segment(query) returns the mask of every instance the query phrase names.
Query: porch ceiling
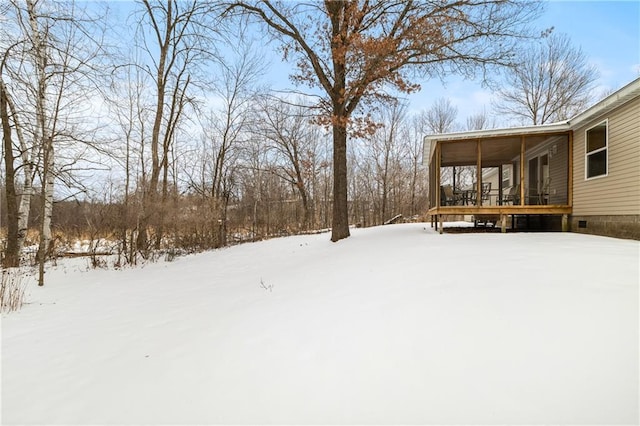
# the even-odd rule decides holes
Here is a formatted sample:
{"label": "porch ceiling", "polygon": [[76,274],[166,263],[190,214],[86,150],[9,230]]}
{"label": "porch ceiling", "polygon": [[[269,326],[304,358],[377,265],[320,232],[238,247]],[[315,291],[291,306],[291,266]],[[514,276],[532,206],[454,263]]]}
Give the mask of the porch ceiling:
{"label": "porch ceiling", "polygon": [[[462,166],[471,166],[477,164],[477,153],[478,141],[480,141],[482,167],[495,167],[513,162],[519,158],[521,147],[521,143],[523,135],[513,135],[509,136],[503,136],[486,139],[478,139],[476,138],[438,141],[441,147],[441,167]],[[537,145],[549,141],[549,139],[558,137],[558,133],[549,135],[535,135],[525,136],[525,150],[534,149]]]}
{"label": "porch ceiling", "polygon": [[442,143],[441,148],[441,166],[445,167],[450,166],[460,166],[475,165],[477,162],[477,140],[471,140],[469,141],[455,141],[447,143]]}

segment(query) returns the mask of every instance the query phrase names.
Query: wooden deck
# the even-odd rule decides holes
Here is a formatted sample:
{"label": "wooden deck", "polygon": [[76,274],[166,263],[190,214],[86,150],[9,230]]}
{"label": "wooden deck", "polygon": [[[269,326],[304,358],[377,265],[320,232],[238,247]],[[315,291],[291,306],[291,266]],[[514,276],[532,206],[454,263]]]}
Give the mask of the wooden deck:
{"label": "wooden deck", "polygon": [[507,216],[546,215],[562,215],[562,232],[568,232],[568,220],[569,216],[572,212],[571,206],[563,205],[510,205],[508,206],[443,206],[431,208],[426,214],[430,217],[431,223],[442,235],[444,227],[443,226],[444,216],[449,215],[467,215],[484,216],[485,222],[490,215],[495,217],[496,226],[500,226],[502,233],[507,231]]}
{"label": "wooden deck", "polygon": [[483,214],[506,215],[555,215],[572,214],[572,207],[565,205],[504,205],[502,206],[445,206],[435,207],[428,210],[427,214],[431,216],[444,215],[478,215]]}

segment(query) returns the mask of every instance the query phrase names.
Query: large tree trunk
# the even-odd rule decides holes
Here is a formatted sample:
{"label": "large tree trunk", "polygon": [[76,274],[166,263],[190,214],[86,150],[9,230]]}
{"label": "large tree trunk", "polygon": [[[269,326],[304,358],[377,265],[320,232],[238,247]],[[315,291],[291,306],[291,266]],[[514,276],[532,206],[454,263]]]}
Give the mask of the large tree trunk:
{"label": "large tree trunk", "polygon": [[[347,110],[344,95],[346,87],[346,80],[347,72],[346,67],[347,61],[346,54],[347,50],[343,49],[347,34],[347,27],[343,25],[342,19],[347,13],[349,6],[346,2],[325,2],[331,21],[331,28],[332,38],[331,42],[333,69],[333,87],[326,87],[332,99],[333,118],[333,208],[331,241],[335,242],[350,236],[349,232],[347,162],[347,128],[350,114]],[[357,103],[352,101],[355,108]]]}
{"label": "large tree trunk", "polygon": [[164,161],[160,164],[163,170],[162,186],[160,204],[158,207],[158,216],[156,228],[156,234],[154,248],[158,251],[161,247],[162,240],[165,232],[165,223],[167,214],[168,206],[168,162],[167,157],[168,153],[166,147],[163,155]]}
{"label": "large tree trunk", "polygon": [[334,179],[333,186],[333,206],[332,229],[331,241],[335,242],[350,236],[348,220],[347,179],[347,134],[346,127],[338,123],[333,125],[333,175]]}
{"label": "large tree trunk", "polygon": [[27,235],[30,210],[33,191],[33,170],[31,164],[25,164],[23,161],[24,175],[24,182],[20,196],[20,202],[18,212],[18,245],[19,249],[22,249]]}
{"label": "large tree trunk", "polygon": [[306,188],[305,183],[298,158],[297,154],[293,154],[295,155],[290,156],[290,160],[294,168],[295,174],[295,185],[301,198],[303,206],[304,214],[304,230],[309,230],[311,226],[311,208],[309,199],[309,195]]}
{"label": "large tree trunk", "polygon": [[18,120],[18,112],[12,100],[8,95],[5,88],[6,101],[13,119],[14,128],[18,139],[22,160],[22,166],[24,177],[21,194],[16,192],[16,197],[19,197],[19,205],[17,213],[17,243],[18,251],[22,250],[27,233],[31,201],[33,190],[33,162],[31,159],[35,156],[35,152],[38,148],[38,144],[34,143],[28,148],[21,126]]}
{"label": "large tree trunk", "polygon": [[3,264],[6,268],[19,266],[20,258],[20,247],[18,243],[18,207],[16,190],[15,185],[15,174],[13,150],[9,119],[7,94],[4,85],[0,80],[0,117],[3,135],[6,184],[7,232],[7,244]]}
{"label": "large tree trunk", "polygon": [[40,239],[38,254],[39,272],[38,283],[39,287],[44,285],[44,264],[51,250],[51,242],[52,238],[51,225],[53,202],[54,176],[53,172],[54,162],[54,155],[53,144],[50,137],[45,141],[44,152],[44,165],[42,174],[44,182],[42,190],[42,201]]}
{"label": "large tree trunk", "polygon": [[35,143],[40,146],[43,160],[41,175],[42,189],[41,188],[42,202],[40,225],[40,237],[38,253],[38,262],[39,266],[38,285],[44,286],[44,264],[48,254],[51,237],[51,217],[53,201],[53,185],[54,181],[53,174],[54,157],[53,146],[53,132],[49,135],[47,131],[47,121],[45,115],[47,79],[46,71],[47,59],[47,50],[38,25],[38,14],[35,1],[27,0],[27,8],[33,40],[33,57],[35,64],[37,86],[36,99],[36,133],[34,137]]}
{"label": "large tree trunk", "polygon": [[[136,243],[137,249],[145,253],[148,251],[149,247],[148,237],[147,233],[150,226],[156,226],[156,231],[158,231],[156,220],[157,216],[158,183],[161,170],[161,166],[159,158],[159,144],[162,119],[162,114],[164,106],[164,96],[165,90],[164,83],[158,81],[156,88],[156,108],[151,138],[151,157],[152,163],[150,180],[147,189],[143,192],[142,213],[139,226],[139,231]],[[162,56],[160,64],[164,67],[164,56]],[[158,70],[158,79],[162,78],[162,74]]]}
{"label": "large tree trunk", "polygon": [[312,213],[309,198],[302,182],[298,181],[297,185],[302,201],[304,213],[304,230],[310,230],[312,223],[312,217],[311,219]]}
{"label": "large tree trunk", "polygon": [[[168,49],[167,33],[164,40],[159,40],[159,55],[160,55],[156,69],[156,100],[153,125],[151,137],[151,175],[148,187],[143,194],[142,209],[142,214],[140,220],[138,237],[136,243],[138,250],[145,252],[149,249],[147,232],[150,225],[153,226],[158,225],[155,222],[157,205],[158,191],[158,184],[161,170],[161,166],[159,158],[159,146],[166,91],[165,71]],[[166,24],[169,25],[169,21],[172,17],[172,11],[173,2],[167,2]],[[150,16],[154,16],[151,8],[147,2],[144,2]],[[160,34],[161,28],[157,27],[154,29]]]}
{"label": "large tree trunk", "polygon": [[[15,131],[18,138],[22,160],[21,168],[23,169],[24,179],[22,187],[22,193],[18,193],[15,183],[15,170],[11,175],[13,178],[13,185],[10,187],[15,190],[15,199],[18,204],[17,211],[17,232],[15,246],[16,248],[11,247],[11,250],[17,250],[18,256],[24,245],[27,233],[31,201],[31,197],[33,192],[33,163],[31,159],[35,155],[34,151],[38,149],[38,144],[34,143],[31,148],[28,148],[20,125],[17,119],[18,115],[17,109],[8,94],[5,86],[4,90],[7,112],[2,116],[7,118],[6,126],[9,125],[8,118],[10,114],[13,118],[13,122]],[[8,228],[8,244],[11,245],[11,236],[12,230]],[[10,127],[6,127],[9,131],[7,138],[11,139],[11,131]],[[11,215],[11,206],[7,205],[9,213]],[[9,228],[11,225],[11,218],[9,218]],[[9,186],[9,178],[7,178],[7,186]],[[3,123],[3,129],[5,128],[5,123]],[[11,202],[7,200],[8,205]],[[11,150],[8,154],[12,154]]]}

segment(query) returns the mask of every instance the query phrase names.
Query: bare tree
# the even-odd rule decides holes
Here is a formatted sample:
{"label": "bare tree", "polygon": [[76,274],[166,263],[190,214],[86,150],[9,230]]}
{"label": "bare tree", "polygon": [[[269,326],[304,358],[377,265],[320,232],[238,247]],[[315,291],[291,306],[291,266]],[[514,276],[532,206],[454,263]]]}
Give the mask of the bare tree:
{"label": "bare tree", "polygon": [[197,81],[199,69],[208,64],[214,52],[214,47],[211,36],[214,32],[214,25],[208,21],[210,5],[193,0],[185,2],[176,0],[162,1],[142,0],[143,12],[139,22],[138,38],[142,45],[141,50],[147,57],[148,65],[140,64],[148,73],[153,82],[154,98],[153,113],[150,145],[151,167],[149,179],[145,184],[143,210],[137,244],[139,250],[146,250],[148,246],[147,228],[151,223],[156,227],[155,246],[159,247],[162,236],[164,212],[168,191],[168,175],[172,145],[186,110],[192,99],[190,93]]}
{"label": "bare tree", "polygon": [[[20,261],[20,254],[26,235],[31,199],[34,168],[32,159],[37,154],[38,146],[35,142],[28,149],[20,117],[28,115],[28,110],[24,109],[19,111],[13,99],[11,91],[24,90],[24,85],[20,85],[19,72],[23,67],[23,63],[28,60],[28,35],[24,34],[25,27],[22,23],[20,10],[16,4],[6,3],[0,11],[16,19],[9,20],[7,25],[0,26],[0,47],[2,54],[0,65],[0,122],[2,127],[6,186],[7,225],[8,233],[3,266],[10,267],[18,266]],[[24,177],[22,185],[18,183],[18,170],[22,170]],[[20,144],[14,144],[16,135]],[[22,164],[15,165],[16,160],[21,160]]]}
{"label": "bare tree", "polygon": [[38,252],[39,268],[39,286],[44,285],[44,263],[51,250],[52,231],[51,227],[54,197],[54,186],[56,178],[70,185],[74,179],[67,172],[67,167],[78,163],[79,157],[72,154],[66,163],[56,164],[56,159],[63,159],[57,149],[64,147],[70,152],[79,145],[85,145],[76,151],[81,156],[92,143],[93,131],[84,124],[87,109],[84,105],[90,97],[97,94],[98,81],[95,76],[100,72],[99,60],[102,50],[102,27],[98,25],[101,17],[92,17],[85,10],[77,8],[75,3],[61,4],[53,9],[37,9],[43,5],[31,0],[27,0],[27,15],[29,20],[35,79],[34,101],[36,125],[34,135],[40,146],[40,174],[42,209],[40,215],[40,240]]}
{"label": "bare tree", "polygon": [[188,183],[189,190],[196,193],[209,210],[206,215],[210,232],[206,238],[211,238],[214,247],[227,245],[228,223],[228,211],[242,180],[241,169],[246,166],[243,162],[247,142],[251,136],[251,128],[257,114],[257,98],[261,90],[257,83],[264,70],[264,62],[260,50],[256,48],[257,41],[246,33],[246,23],[240,21],[227,28],[224,36],[229,38],[229,45],[212,68],[216,77],[206,93],[208,106],[206,111],[198,121],[200,134],[198,146],[193,147],[193,153],[198,160],[185,165],[185,173]]}
{"label": "bare tree", "polygon": [[[124,175],[121,193],[122,197],[117,227],[120,239],[120,253],[124,255],[125,262],[135,264],[137,260],[136,249],[137,232],[140,232],[139,222],[143,213],[140,207],[143,184],[146,180],[145,169],[145,142],[147,138],[148,123],[152,108],[152,101],[146,93],[148,85],[148,76],[139,66],[122,66],[115,69],[107,102],[112,120],[111,126],[113,147],[110,158],[115,161],[114,172],[116,176]],[[129,58],[120,61],[135,64],[135,49],[128,52]]]}
{"label": "bare tree", "polygon": [[408,115],[406,111],[407,105],[401,102],[391,102],[379,109],[373,117],[381,126],[375,134],[363,141],[355,141],[351,144],[349,157],[351,174],[350,185],[351,214],[355,222],[362,227],[385,223],[401,216],[408,218],[414,217],[425,207],[427,175],[422,163],[423,136],[428,132],[425,118],[426,112]]}
{"label": "bare tree", "polygon": [[450,100],[446,98],[439,98],[434,103],[426,112],[424,119],[425,119],[425,123],[430,131],[434,134],[446,133],[454,130],[455,123],[458,113],[458,108],[451,104]]}
{"label": "bare tree", "polygon": [[510,69],[506,77],[506,87],[500,87],[497,91],[498,100],[494,106],[498,113],[510,116],[522,122],[536,125],[551,122],[566,120],[587,106],[593,99],[592,89],[598,77],[597,67],[588,63],[587,58],[582,50],[571,45],[569,37],[565,35],[552,33],[527,49],[523,49],[517,61],[518,65]]}
{"label": "bare tree", "polygon": [[420,199],[425,197],[427,193],[428,174],[426,172],[426,167],[422,166],[423,154],[423,138],[427,133],[427,128],[425,112],[421,112],[410,117],[403,131],[404,139],[406,140],[410,164],[410,183],[409,187],[410,197],[410,214],[413,216],[419,213],[425,202],[420,202]]}
{"label": "bare tree", "polygon": [[269,234],[270,223],[268,213],[264,214],[264,210],[268,211],[270,204],[270,195],[267,189],[269,185],[265,176],[272,167],[270,159],[270,154],[266,148],[262,138],[254,136],[250,138],[245,149],[245,154],[244,166],[241,175],[241,190],[243,194],[243,201],[247,205],[251,219],[250,234],[252,240],[259,239],[262,233]]}
{"label": "bare tree", "polygon": [[4,157],[5,171],[5,187],[7,214],[7,246],[5,250],[2,267],[19,267],[20,259],[20,248],[18,245],[18,208],[15,179],[16,175],[14,163],[12,132],[12,127],[10,123],[8,103],[8,94],[1,78],[0,81],[0,121],[2,129]]}
{"label": "bare tree", "polygon": [[404,154],[402,151],[403,145],[400,140],[400,134],[406,115],[406,104],[398,102],[390,102],[382,107],[380,115],[375,121],[382,123],[381,128],[370,138],[370,147],[372,151],[375,168],[375,173],[377,184],[377,191],[379,199],[378,219],[380,224],[388,219],[389,209],[389,200],[390,194],[394,188],[393,185],[394,179],[399,172],[398,168]]}
{"label": "bare tree", "polygon": [[538,3],[529,1],[489,0],[480,2],[465,0],[454,2],[392,1],[328,1],[313,3],[275,3],[267,0],[259,2],[238,1],[229,3],[227,11],[239,10],[257,17],[282,41],[284,57],[295,60],[299,72],[293,76],[294,80],[320,89],[324,95],[322,102],[326,112],[324,121],[333,130],[333,211],[332,242],[349,236],[347,193],[347,132],[360,133],[368,131],[370,122],[363,113],[362,106],[370,102],[388,98],[391,90],[410,92],[418,90],[420,86],[412,81],[413,73],[423,76],[444,76],[450,72],[470,74],[480,67],[509,63],[517,39],[524,35],[524,25],[537,13]]}
{"label": "bare tree", "polygon": [[303,228],[308,230],[311,225],[313,212],[310,190],[310,185],[316,172],[314,165],[315,145],[316,145],[314,128],[310,121],[309,108],[302,105],[294,105],[286,101],[271,98],[264,100],[261,109],[261,121],[256,125],[260,136],[266,138],[270,146],[281,160],[281,165],[275,170],[278,175],[296,189],[301,199],[304,212]]}
{"label": "bare tree", "polygon": [[[38,153],[39,145],[34,143],[29,147],[24,134],[23,125],[20,120],[20,114],[2,77],[5,62],[4,60],[0,70],[0,98],[1,105],[0,116],[3,132],[6,187],[6,198],[8,226],[7,246],[5,252],[5,267],[18,266],[20,259],[20,252],[23,246],[27,233],[35,168],[34,159]],[[18,146],[14,145],[14,135],[18,138]],[[20,175],[24,176],[21,184],[17,183]],[[10,50],[6,50],[5,54],[5,61]],[[16,168],[15,161],[21,161]],[[23,173],[18,173],[19,169]]]}
{"label": "bare tree", "polygon": [[486,129],[495,127],[495,121],[489,115],[485,108],[481,111],[467,117],[466,122],[466,130],[472,131]]}
{"label": "bare tree", "polygon": [[[4,120],[3,127],[10,126],[17,137],[19,155],[13,156],[13,160],[21,159],[25,177],[17,215],[12,215],[18,222],[17,244],[13,246],[19,249],[22,244],[26,230],[32,190],[33,172],[37,172],[41,187],[39,262],[39,286],[44,284],[44,263],[50,250],[54,183],[56,179],[70,184],[74,179],[66,172],[78,159],[69,157],[65,163],[56,164],[57,148],[82,144],[90,146],[85,135],[89,128],[83,119],[87,108],[80,105],[95,94],[95,60],[101,56],[101,39],[102,29],[86,11],[76,7],[75,3],[48,3],[28,0],[24,3],[12,1],[7,11],[14,19],[10,30],[15,41],[4,53],[1,72],[3,81],[4,103],[10,113],[9,120]],[[80,148],[75,153],[83,153],[86,148]]]}

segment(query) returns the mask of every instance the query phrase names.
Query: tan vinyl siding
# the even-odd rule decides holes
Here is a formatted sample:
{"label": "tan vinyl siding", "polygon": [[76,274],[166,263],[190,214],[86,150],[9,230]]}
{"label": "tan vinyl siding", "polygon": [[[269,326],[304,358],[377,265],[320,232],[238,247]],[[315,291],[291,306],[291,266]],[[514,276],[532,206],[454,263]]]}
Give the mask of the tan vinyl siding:
{"label": "tan vinyl siding", "polygon": [[565,136],[554,144],[556,147],[556,151],[549,160],[550,174],[549,197],[549,204],[567,204],[568,196],[568,141]]}
{"label": "tan vinyl siding", "polygon": [[[595,215],[635,215],[640,214],[640,98],[636,98],[615,110],[594,119],[574,130],[574,183],[573,214],[578,216]],[[608,119],[608,166],[607,175],[587,180],[585,178],[585,131],[590,128],[604,121]]]}
{"label": "tan vinyl siding", "polygon": [[[568,203],[568,136],[557,137],[551,140],[546,144],[529,151],[525,157],[525,185],[528,192],[528,184],[528,163],[532,158],[547,154],[548,155],[549,175],[549,204],[556,205],[564,205]],[[539,176],[540,184],[543,184],[541,175]]]}

